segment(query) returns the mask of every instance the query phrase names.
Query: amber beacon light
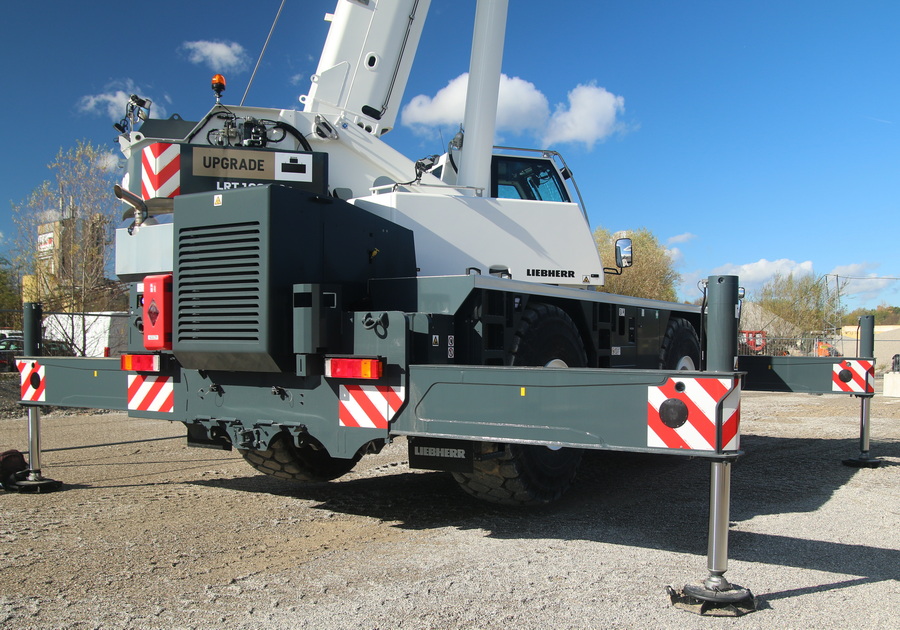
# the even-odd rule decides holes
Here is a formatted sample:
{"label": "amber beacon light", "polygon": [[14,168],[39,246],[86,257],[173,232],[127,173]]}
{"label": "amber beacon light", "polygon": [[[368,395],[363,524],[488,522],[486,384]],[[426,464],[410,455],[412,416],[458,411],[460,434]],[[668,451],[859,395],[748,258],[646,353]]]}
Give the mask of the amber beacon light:
{"label": "amber beacon light", "polygon": [[226,88],[226,81],[223,75],[219,74],[215,74],[212,78],[211,84],[212,90],[216,93],[217,103],[220,99],[222,94]]}

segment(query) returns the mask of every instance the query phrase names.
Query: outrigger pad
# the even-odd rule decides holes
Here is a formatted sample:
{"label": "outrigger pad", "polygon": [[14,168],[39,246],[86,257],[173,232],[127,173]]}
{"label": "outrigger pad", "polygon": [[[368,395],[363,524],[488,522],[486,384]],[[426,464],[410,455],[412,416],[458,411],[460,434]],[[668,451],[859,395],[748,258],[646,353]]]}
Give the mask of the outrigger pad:
{"label": "outrigger pad", "polygon": [[38,479],[27,479],[35,471],[25,470],[16,473],[3,484],[3,488],[7,491],[23,493],[42,493],[51,492],[60,489],[63,484],[59,481],[41,477]]}
{"label": "outrigger pad", "polygon": [[864,457],[860,456],[860,457],[842,460],[843,465],[856,468],[878,468],[882,464],[882,460],[875,458]]}
{"label": "outrigger pad", "polygon": [[703,616],[728,617],[738,617],[756,611],[756,599],[750,591],[737,585],[732,585],[732,589],[725,591],[711,591],[700,585],[687,585],[684,589],[678,590],[671,586],[666,587],[672,605],[677,608]]}
{"label": "outrigger pad", "polygon": [[8,450],[0,454],[0,487],[9,492],[37,493],[54,491],[63,486],[61,482],[40,477],[40,471],[34,471],[30,469],[22,453],[16,450]]}

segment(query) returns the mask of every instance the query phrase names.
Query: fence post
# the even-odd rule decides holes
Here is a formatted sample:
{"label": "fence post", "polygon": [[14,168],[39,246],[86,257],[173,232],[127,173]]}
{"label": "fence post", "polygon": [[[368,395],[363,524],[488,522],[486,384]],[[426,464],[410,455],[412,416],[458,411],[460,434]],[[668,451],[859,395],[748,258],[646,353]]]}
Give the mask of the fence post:
{"label": "fence post", "polygon": [[[43,477],[41,473],[41,446],[40,423],[41,416],[39,407],[32,405],[26,405],[28,418],[29,452],[29,469],[16,475],[16,482],[11,488],[16,491],[23,492],[47,492],[57,489],[61,486],[61,482]],[[25,303],[23,309],[23,329],[24,355],[31,357],[39,357],[42,353],[42,305],[38,303]]]}
{"label": "fence post", "polygon": [[[860,399],[860,452],[859,457],[843,460],[843,465],[860,468],[875,468],[881,466],[882,460],[870,456],[870,404],[874,393],[857,394]],[[860,358],[871,359],[874,371],[874,315],[860,316],[859,354]]]}

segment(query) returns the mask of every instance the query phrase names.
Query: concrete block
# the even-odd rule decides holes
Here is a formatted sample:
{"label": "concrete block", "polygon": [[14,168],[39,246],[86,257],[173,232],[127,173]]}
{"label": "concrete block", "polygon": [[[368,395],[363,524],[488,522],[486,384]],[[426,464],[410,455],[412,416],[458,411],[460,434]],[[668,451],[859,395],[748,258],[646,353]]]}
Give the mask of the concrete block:
{"label": "concrete block", "polygon": [[884,374],[883,387],[883,395],[890,397],[900,397],[900,372],[888,372]]}

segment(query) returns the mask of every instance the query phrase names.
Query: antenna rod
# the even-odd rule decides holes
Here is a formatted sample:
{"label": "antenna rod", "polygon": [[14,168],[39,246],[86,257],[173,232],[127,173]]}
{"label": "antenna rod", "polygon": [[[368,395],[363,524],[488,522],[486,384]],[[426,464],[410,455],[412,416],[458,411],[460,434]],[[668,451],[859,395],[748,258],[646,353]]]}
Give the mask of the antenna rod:
{"label": "antenna rod", "polygon": [[244,93],[239,106],[243,106],[245,100],[265,52],[286,1],[282,0],[281,4],[276,15],[257,62]]}

